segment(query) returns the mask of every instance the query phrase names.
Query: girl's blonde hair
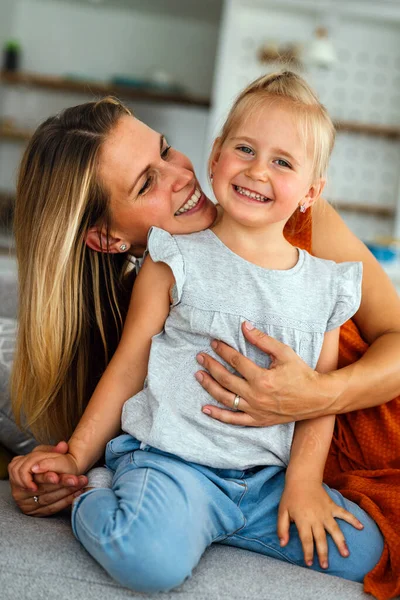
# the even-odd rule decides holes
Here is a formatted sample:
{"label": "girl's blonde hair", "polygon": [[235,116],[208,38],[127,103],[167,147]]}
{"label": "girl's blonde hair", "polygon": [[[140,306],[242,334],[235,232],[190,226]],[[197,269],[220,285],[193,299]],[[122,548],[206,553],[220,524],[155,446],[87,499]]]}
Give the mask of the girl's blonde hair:
{"label": "girl's blonde hair", "polygon": [[[127,270],[127,255],[100,253],[91,250],[85,242],[88,229],[94,226],[104,227],[108,234],[111,219],[109,196],[98,175],[99,154],[103,143],[120,118],[131,113],[124,105],[114,98],[109,97],[97,102],[91,102],[67,109],[40,125],[31,139],[22,159],[18,178],[14,225],[19,273],[19,325],[12,377],[12,397],[14,412],[19,423],[29,427],[39,441],[68,439],[77,423],[108,359],[107,350],[116,345],[122,323],[119,294],[122,288],[119,284]],[[100,350],[102,360],[93,369],[89,364]],[[109,330],[113,332],[115,340],[110,339]],[[107,324],[108,313],[112,322]]]}
{"label": "girl's blonde hair", "polygon": [[311,149],[314,168],[313,174],[315,178],[321,178],[325,176],[335,139],[335,128],[327,111],[305,80],[294,72],[284,71],[261,76],[244,89],[235,100],[221,131],[219,138],[219,145],[223,144],[232,130],[235,130],[252,111],[265,105],[265,101],[279,101],[285,104],[295,111],[301,134],[307,149]]}

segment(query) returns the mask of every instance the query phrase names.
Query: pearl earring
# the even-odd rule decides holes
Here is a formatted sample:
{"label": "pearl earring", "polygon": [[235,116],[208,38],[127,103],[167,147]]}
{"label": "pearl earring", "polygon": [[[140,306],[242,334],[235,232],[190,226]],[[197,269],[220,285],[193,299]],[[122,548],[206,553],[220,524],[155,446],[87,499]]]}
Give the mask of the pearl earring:
{"label": "pearl earring", "polygon": [[301,204],[303,205],[300,205],[299,209],[301,213],[305,213],[307,209],[306,205],[305,204]]}
{"label": "pearl earring", "polygon": [[211,171],[209,176],[211,181],[213,181],[213,174]]}
{"label": "pearl earring", "polygon": [[120,251],[123,252],[127,250],[127,245],[125,244],[121,244],[121,246],[119,248]]}

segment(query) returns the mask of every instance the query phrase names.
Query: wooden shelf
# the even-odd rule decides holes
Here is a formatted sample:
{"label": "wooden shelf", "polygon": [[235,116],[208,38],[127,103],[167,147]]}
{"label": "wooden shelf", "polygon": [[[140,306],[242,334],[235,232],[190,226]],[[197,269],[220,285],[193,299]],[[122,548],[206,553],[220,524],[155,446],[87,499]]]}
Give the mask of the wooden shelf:
{"label": "wooden shelf", "polygon": [[337,131],[349,132],[377,136],[385,137],[391,139],[400,139],[400,126],[389,126],[374,124],[370,124],[347,121],[335,121],[335,126]]}
{"label": "wooden shelf", "polygon": [[387,206],[373,205],[362,204],[340,201],[336,201],[332,200],[331,203],[334,208],[339,211],[353,212],[366,214],[373,215],[381,217],[394,217],[396,213],[396,208]]}
{"label": "wooden shelf", "polygon": [[169,103],[185,105],[189,105],[208,108],[210,104],[209,98],[193,96],[191,95],[158,91],[150,89],[137,89],[129,86],[113,85],[108,83],[95,81],[84,81],[53,76],[48,76],[31,73],[11,73],[2,71],[0,74],[0,82],[9,85],[19,85],[63,92],[72,92],[95,96],[100,96],[113,95],[123,99],[164,103]]}
{"label": "wooden shelf", "polygon": [[28,141],[33,133],[29,131],[12,127],[2,127],[0,123],[0,138],[9,140],[14,141]]}

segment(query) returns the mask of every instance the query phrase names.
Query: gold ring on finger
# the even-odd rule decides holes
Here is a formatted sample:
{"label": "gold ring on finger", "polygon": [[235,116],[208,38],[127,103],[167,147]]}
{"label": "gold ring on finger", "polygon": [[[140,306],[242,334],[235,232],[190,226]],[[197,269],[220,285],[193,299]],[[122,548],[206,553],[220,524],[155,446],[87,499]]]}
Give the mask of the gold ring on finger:
{"label": "gold ring on finger", "polygon": [[233,411],[238,411],[239,409],[239,405],[241,398],[240,396],[236,394],[233,401],[233,405],[232,407]]}

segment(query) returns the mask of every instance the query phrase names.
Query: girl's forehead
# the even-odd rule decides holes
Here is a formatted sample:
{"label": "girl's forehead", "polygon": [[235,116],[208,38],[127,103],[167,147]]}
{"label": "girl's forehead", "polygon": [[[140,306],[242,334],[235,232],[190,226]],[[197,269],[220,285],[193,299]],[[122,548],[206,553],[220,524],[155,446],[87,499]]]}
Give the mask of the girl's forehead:
{"label": "girl's forehead", "polygon": [[243,111],[242,115],[237,120],[229,135],[231,137],[251,135],[261,140],[268,136],[266,140],[283,138],[289,144],[298,143],[302,142],[302,119],[300,115],[296,114],[295,110],[281,102],[266,102],[259,103],[247,110]]}

